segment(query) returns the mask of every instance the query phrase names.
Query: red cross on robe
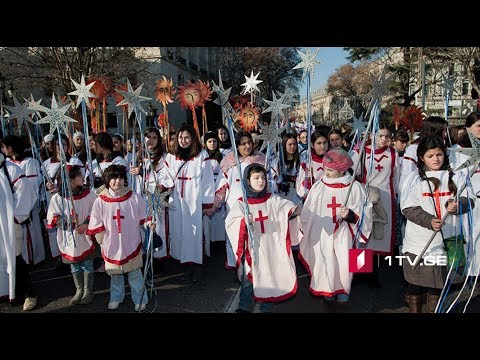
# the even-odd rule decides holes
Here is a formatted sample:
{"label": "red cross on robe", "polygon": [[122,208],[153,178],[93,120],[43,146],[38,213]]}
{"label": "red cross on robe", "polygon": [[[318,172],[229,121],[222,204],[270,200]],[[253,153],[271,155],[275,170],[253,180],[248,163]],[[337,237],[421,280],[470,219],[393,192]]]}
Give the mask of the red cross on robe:
{"label": "red cross on robe", "polygon": [[265,233],[264,223],[265,222],[263,221],[268,219],[268,216],[262,216],[262,212],[260,209],[258,215],[259,217],[254,219],[255,221],[259,221],[260,222],[261,232],[261,233]]}
{"label": "red cross on robe", "polygon": [[113,216],[113,219],[115,219],[117,223],[118,233],[121,234],[121,219],[124,219],[124,216],[121,216],[120,213],[120,209],[117,209],[116,212],[116,216]]}
{"label": "red cross on robe", "polygon": [[435,206],[436,215],[440,220],[442,217],[441,208],[442,208],[440,200],[441,197],[445,196],[449,197],[453,194],[450,192],[439,192],[439,188],[438,190],[437,188],[433,194],[429,192],[427,193],[422,193],[423,196],[433,197]]}
{"label": "red cross on robe", "polygon": [[332,199],[332,203],[328,204],[327,203],[327,208],[331,208],[332,210],[332,217],[333,223],[335,223],[337,222],[336,213],[336,208],[341,207],[341,204],[337,203],[336,202],[336,196],[333,196]]}

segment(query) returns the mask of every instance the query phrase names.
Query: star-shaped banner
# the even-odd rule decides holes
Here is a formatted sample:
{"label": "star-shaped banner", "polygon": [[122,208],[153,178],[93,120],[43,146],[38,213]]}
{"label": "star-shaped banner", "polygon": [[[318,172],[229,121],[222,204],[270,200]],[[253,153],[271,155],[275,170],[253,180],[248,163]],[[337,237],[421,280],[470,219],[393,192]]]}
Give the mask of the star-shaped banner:
{"label": "star-shaped banner", "polygon": [[444,96],[447,97],[447,93],[450,99],[453,95],[455,78],[449,76],[448,78],[443,75],[442,74],[442,78],[443,82],[438,85],[443,88],[444,88]]}
{"label": "star-shaped banner", "polygon": [[68,93],[68,95],[74,95],[78,96],[77,100],[76,109],[81,103],[83,98],[84,99],[86,104],[90,109],[90,103],[89,98],[94,98],[98,97],[94,94],[90,92],[90,90],[94,84],[96,82],[94,81],[87,85],[85,85],[85,81],[83,73],[82,75],[80,84],[71,79],[74,85],[76,90],[72,92]]}
{"label": "star-shaped banner", "polygon": [[33,122],[30,116],[30,115],[35,113],[35,111],[30,109],[29,108],[29,104],[27,100],[22,104],[18,101],[16,97],[13,97],[15,107],[6,106],[6,107],[10,112],[9,121],[10,121],[16,118],[17,120],[17,125],[19,130],[22,127],[24,120],[33,124]]}
{"label": "star-shaped banner", "polygon": [[259,122],[258,125],[261,131],[261,134],[257,136],[256,140],[264,140],[261,147],[260,152],[270,144],[271,144],[271,154],[274,154],[275,145],[282,142],[281,133],[287,128],[285,127],[277,128],[274,121],[271,121],[269,125],[265,126]]}
{"label": "star-shaped banner", "polygon": [[31,93],[30,99],[25,99],[23,100],[28,101],[28,109],[33,110],[35,115],[39,118],[40,118],[40,111],[44,112],[44,110],[49,109],[41,105],[40,104],[42,100],[41,98],[37,101],[35,101],[35,100],[32,94]]}
{"label": "star-shaped banner", "polygon": [[35,123],[36,124],[50,124],[50,129],[49,133],[51,134],[58,128],[66,134],[68,133],[67,126],[66,124],[69,122],[78,122],[75,120],[65,115],[71,105],[69,103],[61,108],[58,108],[57,102],[53,93],[52,95],[52,101],[51,108],[49,109],[40,105],[39,104],[40,111],[44,112],[48,115]]}
{"label": "star-shaped banner", "polygon": [[283,119],[285,116],[283,112],[283,109],[289,108],[290,106],[282,103],[282,98],[278,99],[276,97],[275,93],[272,91],[273,100],[270,101],[265,99],[263,101],[267,103],[269,105],[267,109],[263,110],[263,113],[272,112],[272,114],[275,118],[278,115]]}
{"label": "star-shaped banner", "polygon": [[381,101],[383,96],[388,92],[389,92],[388,87],[391,80],[393,76],[393,74],[386,75],[386,66],[384,66],[380,75],[381,76],[377,79],[371,72],[370,75],[372,82],[373,88],[366,94],[360,97],[367,99],[371,98],[373,101],[377,100]]}
{"label": "star-shaped banner", "polygon": [[366,132],[366,122],[364,122],[363,113],[358,118],[353,115],[353,123],[348,123],[351,127],[352,125],[352,131],[349,133],[351,134],[356,132],[357,129],[358,131],[357,133],[359,137],[365,130]]}
{"label": "star-shaped banner", "polygon": [[287,86],[284,93],[277,91],[277,95],[279,96],[281,102],[285,104],[291,104],[295,99],[295,93]]}
{"label": "star-shaped banner", "polygon": [[450,148],[450,150],[470,157],[467,160],[454,171],[456,171],[473,166],[477,166],[480,162],[480,140],[473,135],[469,132],[467,132],[471,142],[473,148]]}
{"label": "star-shaped banner", "polygon": [[242,84],[241,85],[241,86],[245,86],[244,91],[243,89],[242,94],[252,93],[254,90],[259,91],[257,85],[264,81],[260,80],[257,80],[258,76],[259,76],[260,72],[255,75],[254,77],[253,73],[253,69],[251,72],[251,76],[250,77],[244,76],[246,80],[246,82]]}
{"label": "star-shaped banner", "polygon": [[339,119],[344,121],[351,118],[354,114],[354,112],[352,108],[350,107],[347,99],[344,100],[344,105],[339,111]]}
{"label": "star-shaped banner", "polygon": [[312,54],[310,49],[307,49],[306,53],[301,52],[303,51],[297,50],[297,51],[302,59],[303,60],[292,69],[298,69],[303,68],[303,72],[302,79],[303,81],[307,73],[310,73],[315,79],[315,75],[314,68],[315,64],[322,64],[322,62],[315,59],[319,51],[319,49],[315,50],[316,51]]}
{"label": "star-shaped banner", "polygon": [[125,98],[116,105],[117,106],[128,105],[128,117],[130,117],[135,108],[142,112],[145,114],[147,113],[140,103],[140,102],[150,100],[152,99],[149,97],[141,96],[140,93],[144,84],[142,84],[134,91],[127,77],[127,91],[116,89],[117,92],[121,94]]}
{"label": "star-shaped banner", "polygon": [[219,71],[219,85],[216,85],[214,81],[212,81],[213,85],[213,91],[217,93],[217,97],[213,102],[218,105],[222,107],[226,105],[228,102],[230,95],[231,90],[232,88],[231,87],[226,90],[224,88],[221,76],[220,69]]}

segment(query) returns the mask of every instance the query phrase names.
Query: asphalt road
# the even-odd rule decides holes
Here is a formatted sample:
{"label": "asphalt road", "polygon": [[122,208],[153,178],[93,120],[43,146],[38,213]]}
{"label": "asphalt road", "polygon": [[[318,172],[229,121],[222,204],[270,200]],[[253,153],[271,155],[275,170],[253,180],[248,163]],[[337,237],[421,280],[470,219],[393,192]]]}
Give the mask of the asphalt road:
{"label": "asphalt road", "polygon": [[[237,307],[239,282],[235,280],[233,271],[224,269],[225,253],[223,243],[216,243],[212,250],[212,257],[208,259],[204,279],[195,283],[183,279],[184,267],[176,261],[170,259],[160,263],[155,261],[154,286],[154,293],[143,316],[154,313],[184,313],[188,314],[207,313],[233,313]],[[310,294],[308,290],[309,276],[299,270],[297,294],[292,298],[274,306],[274,313],[294,314],[307,313],[408,313],[408,309],[403,300],[404,284],[400,267],[391,267],[384,263],[379,268],[379,280],[381,287],[371,289],[366,281],[356,278],[353,283],[350,300],[347,304],[328,305],[321,299]],[[60,272],[56,271],[51,263],[39,265],[31,275],[38,298],[37,308],[29,313],[80,314],[90,313],[115,314],[135,313],[128,286],[127,287],[125,300],[117,310],[107,310],[109,295],[110,277],[104,273],[95,272],[95,298],[93,304],[70,306],[69,302],[75,291],[72,278],[68,271]],[[480,313],[480,293],[478,285],[472,294],[472,298],[465,313]],[[0,313],[24,313],[21,307],[14,307],[7,303],[0,303]],[[459,304],[451,312],[462,312],[471,290],[461,292]],[[450,302],[460,292],[451,290],[446,302]]]}

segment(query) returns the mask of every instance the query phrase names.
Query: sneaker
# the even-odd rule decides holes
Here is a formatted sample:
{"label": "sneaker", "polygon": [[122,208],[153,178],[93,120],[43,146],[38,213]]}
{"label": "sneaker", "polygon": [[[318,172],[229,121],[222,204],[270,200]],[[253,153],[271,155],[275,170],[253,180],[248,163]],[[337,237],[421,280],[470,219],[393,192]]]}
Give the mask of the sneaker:
{"label": "sneaker", "polygon": [[118,302],[109,302],[107,308],[110,310],[114,310],[118,309],[120,303]]}
{"label": "sneaker", "polygon": [[27,297],[23,305],[23,311],[30,311],[34,309],[36,307],[37,303],[37,299],[34,297]]}
{"label": "sneaker", "polygon": [[144,311],[146,308],[147,304],[136,304],[135,307],[135,311]]}
{"label": "sneaker", "polygon": [[348,302],[349,298],[349,295],[347,294],[338,294],[337,297],[337,302],[344,303]]}

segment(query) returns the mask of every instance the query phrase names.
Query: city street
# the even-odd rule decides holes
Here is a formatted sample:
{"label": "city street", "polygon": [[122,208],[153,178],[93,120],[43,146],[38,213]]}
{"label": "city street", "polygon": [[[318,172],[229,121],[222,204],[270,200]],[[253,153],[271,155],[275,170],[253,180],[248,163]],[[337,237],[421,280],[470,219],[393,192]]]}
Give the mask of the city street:
{"label": "city street", "polygon": [[[224,265],[225,258],[224,243],[215,243],[212,249],[212,257],[208,259],[206,273],[204,279],[195,283],[182,279],[184,268],[176,261],[168,260],[157,266],[154,277],[154,287],[156,294],[149,302],[146,311],[140,316],[145,316],[151,313],[233,313],[237,308],[239,283],[234,278],[234,271],[225,270]],[[312,296],[308,291],[309,277],[300,270],[298,281],[298,290],[295,297],[274,306],[274,313],[408,313],[408,309],[403,300],[403,291],[404,285],[401,269],[397,267],[390,267],[385,263],[380,265],[379,278],[381,288],[370,288],[366,281],[354,280],[349,303],[328,305],[320,298]],[[135,313],[128,285],[125,300],[117,310],[107,310],[109,295],[109,276],[105,273],[95,273],[95,299],[93,304],[72,306],[68,304],[75,291],[71,275],[67,272],[57,272],[50,264],[43,264],[31,274],[38,297],[38,307],[30,313],[60,313],[64,314],[85,313],[101,313],[116,314]],[[467,309],[466,313],[480,313],[480,292],[477,288],[473,294],[472,299]],[[0,313],[24,313],[21,308],[2,303],[0,307]],[[468,295],[465,290],[461,302],[452,312],[461,312]],[[449,298],[457,294],[456,290]]]}

